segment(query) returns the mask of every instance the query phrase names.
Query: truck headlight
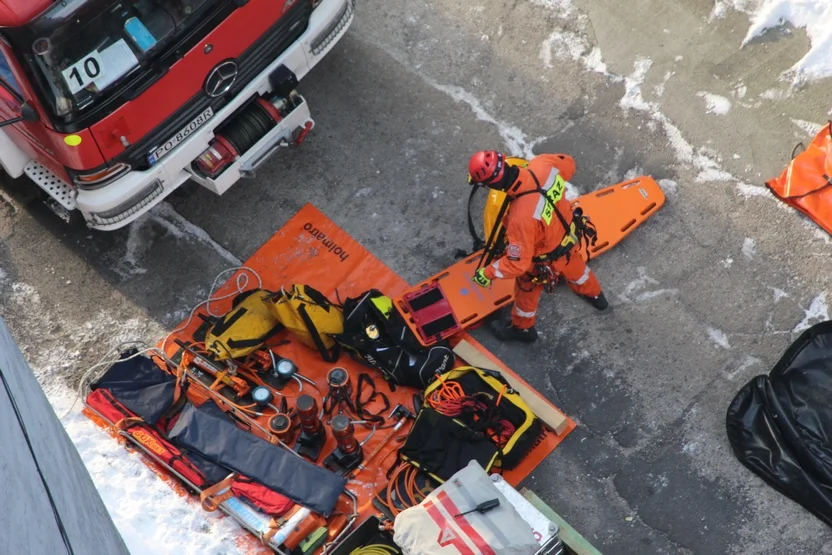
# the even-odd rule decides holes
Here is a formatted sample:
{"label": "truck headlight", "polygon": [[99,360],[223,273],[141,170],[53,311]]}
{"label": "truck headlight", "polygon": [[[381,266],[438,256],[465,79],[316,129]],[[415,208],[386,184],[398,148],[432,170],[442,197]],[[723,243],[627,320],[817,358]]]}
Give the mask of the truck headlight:
{"label": "truck headlight", "polygon": [[121,162],[112,166],[89,171],[85,171],[71,170],[72,180],[79,188],[86,189],[96,189],[105,186],[130,171],[131,165]]}

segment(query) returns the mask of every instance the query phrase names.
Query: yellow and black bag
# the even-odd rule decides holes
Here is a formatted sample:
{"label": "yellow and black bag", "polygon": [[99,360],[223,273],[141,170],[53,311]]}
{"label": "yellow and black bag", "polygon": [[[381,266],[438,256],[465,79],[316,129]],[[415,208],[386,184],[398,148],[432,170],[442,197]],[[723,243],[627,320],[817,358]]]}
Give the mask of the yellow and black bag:
{"label": "yellow and black bag", "polygon": [[256,289],[238,294],[232,302],[232,309],[213,323],[207,332],[204,340],[206,348],[217,361],[244,357],[261,347],[269,337],[282,330],[282,326],[273,311],[270,297],[274,294],[268,290]]}
{"label": "yellow and black bag", "polygon": [[499,450],[497,466],[505,470],[514,469],[539,441],[542,433],[542,424],[518,393],[514,391],[500,373],[471,366],[460,366],[437,378],[425,390],[423,396],[425,405],[455,419],[474,431],[484,433]]}
{"label": "yellow and black bag", "polygon": [[288,330],[304,344],[319,351],[324,360],[328,362],[335,362],[339,357],[339,348],[332,335],[342,333],[344,329],[344,319],[342,311],[339,307],[331,303],[322,293],[307,285],[294,284],[289,292],[282,290],[274,299],[273,310],[276,317]]}

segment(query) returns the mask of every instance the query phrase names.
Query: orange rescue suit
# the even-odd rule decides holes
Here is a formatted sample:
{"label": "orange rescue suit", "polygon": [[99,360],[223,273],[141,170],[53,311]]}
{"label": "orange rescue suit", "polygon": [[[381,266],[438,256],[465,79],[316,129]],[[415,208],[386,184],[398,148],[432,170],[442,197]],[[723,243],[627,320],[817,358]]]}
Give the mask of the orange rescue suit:
{"label": "orange rescue suit", "polygon": [[[516,328],[527,329],[535,324],[539,299],[544,287],[542,283],[533,282],[535,265],[535,258],[553,252],[569,234],[558,216],[558,212],[567,226],[571,226],[573,218],[571,203],[565,196],[565,183],[573,177],[576,166],[573,158],[563,154],[542,154],[532,159],[526,168],[520,167],[518,176],[506,191],[511,201],[504,219],[506,231],[506,247],[504,255],[486,267],[483,274],[490,279],[515,279],[515,302],[512,314],[512,323]],[[601,294],[600,282],[578,253],[571,256],[563,256],[554,261],[544,263],[552,269],[555,275],[563,275],[572,291],[581,296],[594,297]],[[543,189],[542,194],[536,192],[539,185]]]}

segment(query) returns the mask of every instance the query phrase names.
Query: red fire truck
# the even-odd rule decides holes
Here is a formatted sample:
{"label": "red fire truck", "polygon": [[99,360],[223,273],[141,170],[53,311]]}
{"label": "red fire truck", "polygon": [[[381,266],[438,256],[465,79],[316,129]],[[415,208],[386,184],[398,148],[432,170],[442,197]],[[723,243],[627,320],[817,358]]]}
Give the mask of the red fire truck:
{"label": "red fire truck", "polygon": [[281,148],[299,144],[314,125],[307,102],[297,89],[298,83],[345,34],[353,19],[355,0],[0,0],[0,143],[0,165],[13,179],[26,175],[43,190],[48,205],[66,220],[80,212],[90,229],[115,230],[135,220],[190,178],[220,196],[242,177],[250,177],[263,162]]}

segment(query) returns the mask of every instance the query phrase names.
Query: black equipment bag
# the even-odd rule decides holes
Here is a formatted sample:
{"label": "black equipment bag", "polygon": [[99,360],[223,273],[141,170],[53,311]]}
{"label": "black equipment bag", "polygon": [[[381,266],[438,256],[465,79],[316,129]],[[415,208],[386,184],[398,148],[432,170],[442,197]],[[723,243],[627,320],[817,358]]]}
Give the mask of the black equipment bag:
{"label": "black equipment bag", "polygon": [[346,486],[346,479],[241,429],[223,414],[213,408],[209,402],[198,408],[188,402],[169,433],[171,441],[201,455],[209,461],[237,472],[307,508],[329,518]]}
{"label": "black equipment bag", "polygon": [[420,412],[406,441],[400,452],[401,459],[418,468],[440,482],[447,480],[460,470],[466,467],[471,460],[475,460],[487,471],[493,467],[499,455],[498,449],[485,434],[473,431],[458,420],[444,415],[425,406]]}
{"label": "black equipment bag", "polygon": [[451,370],[455,359],[452,349],[447,341],[440,341],[430,347],[422,346],[415,335],[406,324],[403,318],[395,308],[391,299],[375,289],[370,289],[358,297],[346,299],[343,304],[344,322],[344,333],[332,335],[335,340],[353,359],[382,372],[392,388],[401,385],[422,389],[438,375]]}

